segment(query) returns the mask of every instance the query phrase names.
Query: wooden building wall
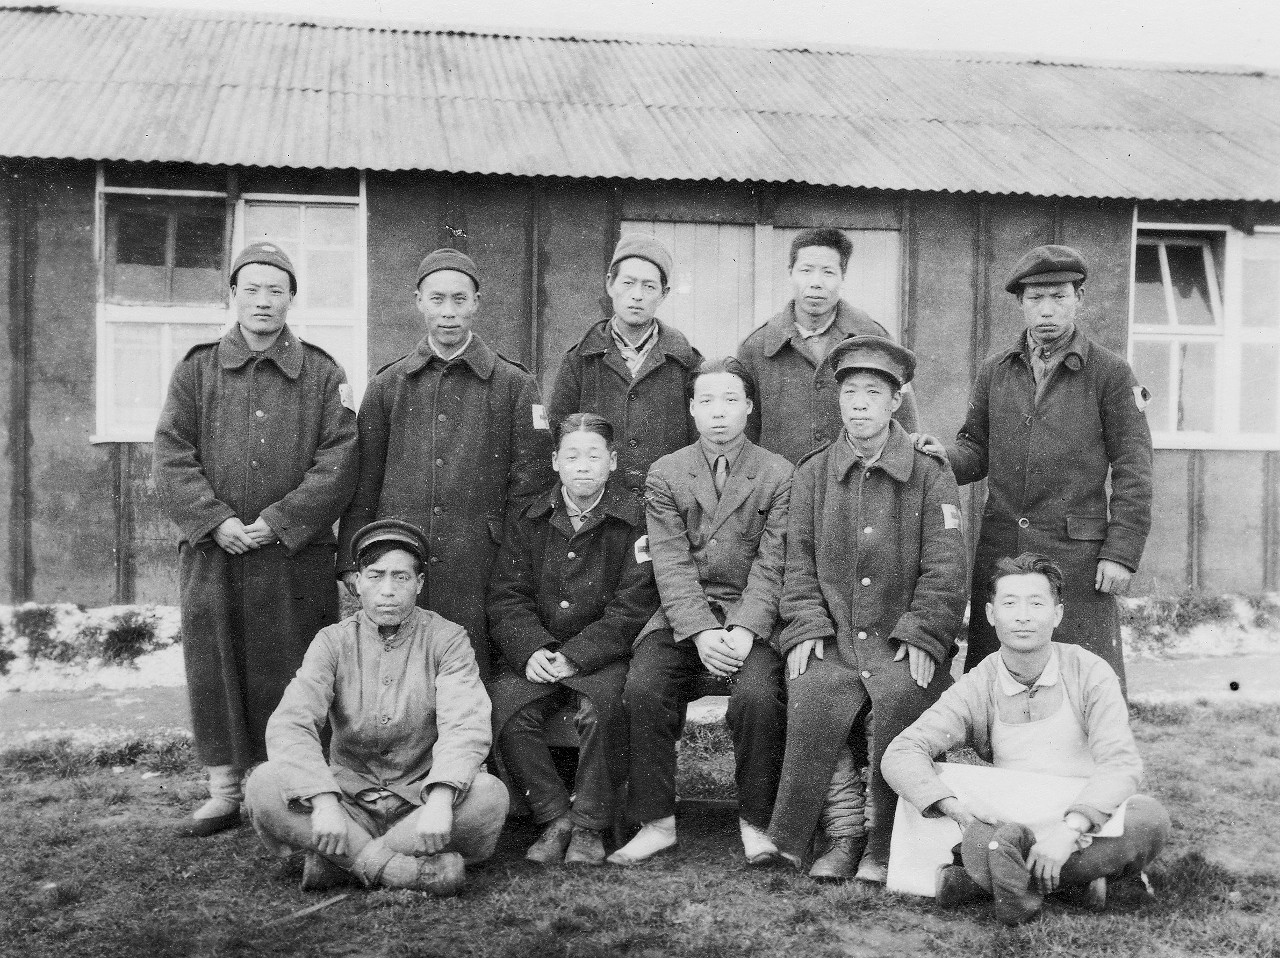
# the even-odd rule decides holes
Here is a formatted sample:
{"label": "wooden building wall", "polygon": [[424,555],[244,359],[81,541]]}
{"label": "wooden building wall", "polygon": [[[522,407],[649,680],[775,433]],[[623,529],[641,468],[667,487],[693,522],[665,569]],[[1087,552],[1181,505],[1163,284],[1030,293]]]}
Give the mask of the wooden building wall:
{"label": "wooden building wall", "polygon": [[[1116,202],[890,193],[787,186],[540,180],[417,173],[367,174],[369,300],[369,369],[371,373],[413,347],[422,334],[411,285],[421,255],[440,244],[458,246],[475,257],[483,276],[483,307],[477,330],[507,355],[532,368],[547,387],[565,351],[602,312],[603,276],[622,221],[634,220],[898,230],[901,237],[901,334],[920,358],[917,388],[926,429],[951,435],[964,419],[970,383],[980,359],[1014,339],[1022,325],[1015,300],[1002,289],[1007,269],[1026,248],[1043,242],[1076,245],[1094,265],[1081,315],[1086,328],[1111,349],[1125,350],[1133,205]],[[0,168],[0,371],[7,388],[0,432],[7,453],[0,465],[0,599],[66,600],[90,605],[118,601],[172,602],[177,598],[173,530],[157,510],[149,484],[149,444],[90,444],[94,421],[94,172],[92,163],[5,163]],[[1250,592],[1280,587],[1280,452],[1157,451],[1155,524],[1139,581],[1140,591],[1178,592],[1187,587]],[[969,516],[981,513],[982,484],[967,491]]]}

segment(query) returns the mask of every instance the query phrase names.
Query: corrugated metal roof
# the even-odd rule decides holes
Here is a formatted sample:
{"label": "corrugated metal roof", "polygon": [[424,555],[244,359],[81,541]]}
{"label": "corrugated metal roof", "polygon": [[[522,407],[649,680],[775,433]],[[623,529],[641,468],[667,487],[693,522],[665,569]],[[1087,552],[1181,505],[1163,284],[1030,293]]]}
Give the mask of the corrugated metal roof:
{"label": "corrugated metal roof", "polygon": [[69,8],[0,8],[0,156],[202,163],[270,167],[408,169],[573,177],[780,182],[911,190],[1155,199],[1280,201],[1280,76],[1244,72],[1049,64],[975,55],[781,48],[713,42],[513,36],[225,15]]}

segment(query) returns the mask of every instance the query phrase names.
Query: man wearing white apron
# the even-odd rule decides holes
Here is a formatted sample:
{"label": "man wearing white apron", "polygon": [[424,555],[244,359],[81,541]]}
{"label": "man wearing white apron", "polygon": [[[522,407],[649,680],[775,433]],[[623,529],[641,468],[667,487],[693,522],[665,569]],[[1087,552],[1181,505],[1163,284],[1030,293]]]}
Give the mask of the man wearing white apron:
{"label": "man wearing white apron", "polygon": [[[967,674],[889,745],[881,763],[883,778],[926,817],[949,816],[960,826],[962,862],[939,868],[936,891],[940,905],[954,905],[985,892],[993,895],[996,918],[1014,926],[1036,915],[1049,892],[1077,888],[1094,908],[1104,906],[1108,876],[1140,875],[1167,842],[1171,820],[1156,799],[1138,793],[1143,767],[1128,722],[1128,715],[1116,673],[1104,660],[1081,647],[1052,642],[1053,631],[1063,616],[1061,571],[1047,558],[1028,553],[996,563],[985,613],[1000,639],[1000,649]],[[1085,783],[1060,818],[1032,825],[1001,821],[973,799],[962,801],[937,775],[932,760],[945,751],[967,744],[998,768],[1082,779]]]}

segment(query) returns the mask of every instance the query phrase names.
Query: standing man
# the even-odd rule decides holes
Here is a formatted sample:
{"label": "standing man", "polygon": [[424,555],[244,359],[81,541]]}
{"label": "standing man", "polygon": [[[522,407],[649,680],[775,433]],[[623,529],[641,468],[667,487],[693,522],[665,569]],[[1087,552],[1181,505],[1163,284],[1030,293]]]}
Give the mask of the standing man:
{"label": "standing man", "polygon": [[[1018,298],[1026,328],[1014,344],[983,362],[970,398],[968,416],[955,441],[945,451],[961,485],[987,478],[988,492],[974,566],[972,596],[982,596],[998,559],[1030,551],[1049,556],[1065,573],[1064,615],[1058,635],[1102,657],[1126,684],[1116,595],[1124,594],[1139,563],[1149,529],[1152,488],[1152,442],[1144,410],[1150,394],[1138,383],[1126,361],[1094,342],[1075,322],[1088,270],[1079,252],[1067,246],[1047,245],[1031,250],[1017,262],[1004,288]],[[971,614],[966,672],[1000,646],[994,629],[983,615]],[[921,448],[941,449],[941,445],[922,436]]]}
{"label": "standing man", "polygon": [[687,408],[690,381],[702,357],[681,332],[658,320],[655,315],[670,289],[674,260],[662,242],[644,233],[622,235],[612,257],[605,286],[613,305],[613,318],[595,323],[565,357],[554,381],[549,410],[553,425],[574,412],[594,412],[607,418],[616,431],[619,481],[638,499],[643,493],[648,469],[654,461],[696,440],[697,433]]}
{"label": "standing man", "polygon": [[197,752],[208,773],[210,797],[182,830],[191,837],[205,837],[239,825],[243,770],[265,759],[264,729],[316,632],[338,618],[338,596],[333,584],[335,545],[332,527],[351,499],[356,473],[356,425],[352,393],[341,367],[320,348],[300,341],[285,323],[297,286],[293,265],[279,246],[265,241],[247,246],[231,265],[230,286],[237,322],[218,342],[194,346],[176,368],[157,427],[154,448],[154,478],[161,505],[180,530],[179,570],[184,658]]}
{"label": "standing man", "polygon": [[489,651],[485,618],[485,592],[506,519],[552,483],[551,438],[536,380],[524,367],[498,354],[471,329],[480,304],[480,275],[470,256],[446,247],[426,256],[418,269],[415,300],[426,324],[426,334],[415,350],[381,369],[368,386],[359,415],[359,479],[355,496],[341,522],[339,572],[354,594],[356,577],[349,546],[356,530],[379,517],[406,519],[425,531],[429,544],[424,587],[418,597],[419,604],[464,627],[471,639],[482,678],[489,676]]}
{"label": "standing man", "polygon": [[734,743],[740,834],[748,864],[759,865],[776,861],[777,849],[764,833],[772,813],[784,745],[785,708],[781,663],[774,634],[781,590],[792,467],[785,459],[755,446],[743,436],[755,389],[740,361],[729,357],[703,362],[695,373],[690,410],[701,436],[697,442],[660,459],[651,467],[647,484],[648,539],[661,606],[637,639],[623,697],[630,715],[631,765],[628,792],[628,817],[643,824],[636,836],[607,860],[629,866],[676,847],[675,802],[676,744],[686,704],[694,697],[697,680],[707,673],[731,681],[727,719]]}
{"label": "standing man", "polygon": [[[906,431],[891,419],[915,370],[915,355],[881,336],[861,336],[839,343],[831,357],[844,427],[838,439],[797,467],[788,526],[786,576],[780,611],[786,623],[779,642],[788,664],[786,756],[770,834],[784,856],[802,862],[821,818],[834,800],[848,806],[848,787],[832,780],[852,734],[868,737],[873,823],[862,854],[861,821],[849,828],[836,816],[824,816],[829,846],[810,875],[826,879],[857,878],[884,883],[897,797],[880,776],[880,758],[890,741],[930,706],[951,683],[949,667],[963,615],[966,562],[956,483],[946,464],[915,449]],[[868,734],[865,719],[868,708],[875,714]]]}
{"label": "standing man", "polygon": [[[805,229],[791,242],[789,273],[794,298],[765,325],[754,330],[739,347],[738,357],[758,385],[759,399],[749,421],[747,434],[754,442],[794,463],[837,437],[841,429],[836,381],[826,360],[836,344],[848,337],[870,335],[889,338],[885,327],[840,297],[852,249],[851,241],[838,228]],[[894,418],[911,434],[919,428],[914,394],[908,389]]]}

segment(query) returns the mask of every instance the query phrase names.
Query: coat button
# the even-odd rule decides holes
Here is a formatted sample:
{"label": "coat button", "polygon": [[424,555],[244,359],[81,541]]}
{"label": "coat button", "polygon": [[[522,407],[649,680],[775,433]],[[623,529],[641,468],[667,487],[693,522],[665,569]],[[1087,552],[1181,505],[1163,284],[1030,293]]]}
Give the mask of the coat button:
{"label": "coat button", "polygon": [[388,677],[383,679],[383,683],[381,683],[385,686],[390,686],[391,684],[391,678]]}
{"label": "coat button", "polygon": [[259,466],[258,461],[254,460],[252,461],[251,462],[251,467],[256,469]]}
{"label": "coat button", "polygon": [[861,674],[862,678],[867,679],[871,677],[871,673],[868,671],[863,671]]}
{"label": "coat button", "polygon": [[559,604],[561,609],[565,609],[569,608],[570,604],[569,600],[562,600]]}
{"label": "coat button", "polygon": [[871,534],[873,531],[873,527],[868,526],[863,529],[864,534]]}
{"label": "coat button", "polygon": [[435,461],[435,467],[442,467],[444,464],[444,460],[441,458],[437,458]]}
{"label": "coat button", "polygon": [[628,401],[633,402],[637,400],[637,395],[634,391],[628,394]]}
{"label": "coat button", "polygon": [[860,631],[858,634],[858,638],[861,640],[866,640],[868,636],[865,631]]}
{"label": "coat button", "polygon": [[1023,518],[1019,518],[1018,523],[1019,527],[1025,529],[1029,527],[1029,520],[1025,517],[1021,517]]}
{"label": "coat button", "polygon": [[709,540],[709,544],[713,546],[717,544],[717,539],[713,538]]}
{"label": "coat button", "polygon": [[572,559],[576,558],[576,554],[574,551],[570,551],[566,554],[568,559]]}
{"label": "coat button", "polygon": [[638,441],[633,438],[628,440],[628,447],[634,448],[638,446]]}
{"label": "coat button", "polygon": [[864,577],[861,581],[862,586],[869,586],[871,583],[871,579],[868,577]]}
{"label": "coat button", "polygon": [[438,422],[445,422],[447,417],[442,413],[437,416]]}
{"label": "coat button", "polygon": [[433,514],[439,516],[442,512],[442,508],[439,506],[434,506],[432,510]]}
{"label": "coat button", "polygon": [[260,419],[265,416],[265,412],[262,410],[257,410],[255,413],[256,417]]}
{"label": "coat button", "polygon": [[430,563],[434,564],[439,562],[439,557],[436,555],[431,555],[429,559]]}

